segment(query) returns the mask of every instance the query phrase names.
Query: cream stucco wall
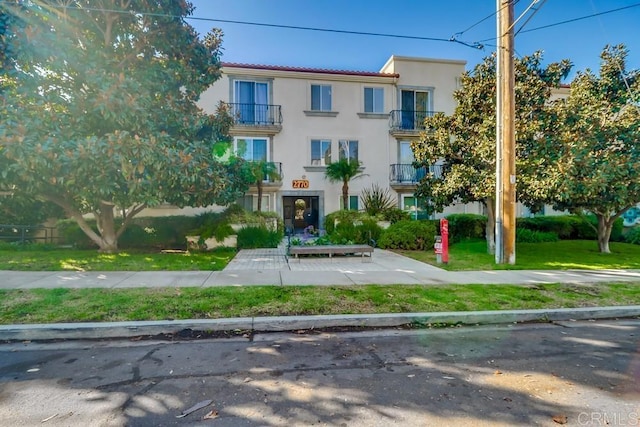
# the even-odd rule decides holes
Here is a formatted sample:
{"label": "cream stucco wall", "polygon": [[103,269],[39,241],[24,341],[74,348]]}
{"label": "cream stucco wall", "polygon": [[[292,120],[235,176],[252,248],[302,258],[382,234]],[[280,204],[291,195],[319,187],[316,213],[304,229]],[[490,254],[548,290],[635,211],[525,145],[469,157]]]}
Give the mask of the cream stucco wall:
{"label": "cream stucco wall", "polygon": [[[308,70],[280,67],[234,65],[223,67],[223,77],[201,95],[200,105],[205,111],[212,112],[219,101],[233,102],[233,80],[269,82],[269,104],[281,105],[283,119],[281,130],[270,135],[263,135],[270,140],[269,161],[281,162],[284,179],[276,194],[273,210],[283,213],[281,195],[306,194],[321,194],[323,199],[321,216],[340,209],[341,184],[328,182],[323,167],[311,167],[311,139],[332,140],[332,160],[338,160],[338,140],[358,140],[359,159],[362,163],[363,176],[350,182],[350,195],[356,196],[374,183],[390,190],[397,198],[400,205],[400,195],[389,186],[390,165],[398,162],[398,141],[408,139],[392,136],[389,131],[389,111],[400,109],[400,88],[428,88],[433,96],[433,110],[451,113],[455,107],[452,94],[464,69],[465,62],[401,57],[392,57],[379,73],[359,73],[322,70]],[[331,85],[331,114],[311,114],[311,84]],[[364,87],[382,88],[384,92],[384,103],[383,114],[364,114]],[[292,180],[307,179],[310,187],[305,191],[292,188]],[[252,136],[244,131],[234,127],[233,133],[235,137]],[[411,187],[401,192],[411,194]]]}
{"label": "cream stucco wall", "polygon": [[[269,104],[280,105],[283,119],[280,129],[261,132],[259,128],[234,127],[231,134],[235,137],[256,137],[269,139],[268,160],[282,163],[283,180],[281,185],[266,190],[271,198],[270,209],[283,215],[283,196],[317,196],[321,200],[319,216],[323,216],[340,208],[341,184],[329,182],[325,177],[324,167],[311,165],[311,139],[332,140],[332,160],[338,160],[338,140],[358,140],[359,159],[362,163],[363,176],[350,182],[350,195],[357,196],[366,188],[374,184],[387,188],[401,206],[403,196],[411,196],[414,186],[394,187],[390,185],[390,165],[399,163],[399,142],[418,138],[418,133],[400,135],[390,132],[389,112],[401,109],[401,89],[426,90],[431,94],[430,109],[451,114],[456,106],[452,94],[458,87],[459,79],[465,68],[465,61],[392,56],[378,73],[309,69],[274,66],[254,66],[231,64],[223,67],[223,77],[201,95],[199,104],[205,111],[213,113],[219,101],[234,103],[233,83],[236,79],[269,83]],[[332,85],[332,114],[311,113],[311,84]],[[384,88],[384,106],[382,114],[364,114],[364,87]],[[181,210],[164,207],[145,211],[142,215],[196,214],[216,207]],[[452,213],[483,213],[481,204],[449,206],[440,216]],[[291,180],[308,179],[309,189],[293,189]]]}
{"label": "cream stucco wall", "polygon": [[[427,91],[431,94],[430,109],[452,115],[455,108],[453,93],[458,88],[460,77],[465,70],[465,61],[392,56],[378,72],[349,72],[276,66],[256,66],[233,64],[223,67],[222,77],[201,95],[199,105],[207,112],[213,113],[219,101],[234,103],[233,82],[239,80],[268,82],[269,104],[280,105],[283,119],[281,126],[275,130],[246,127],[234,127],[231,134],[235,137],[256,137],[269,139],[268,160],[282,163],[283,179],[281,185],[264,189],[270,199],[269,209],[283,214],[283,196],[314,196],[320,199],[320,217],[340,209],[341,183],[330,183],[325,177],[324,166],[311,166],[311,139],[332,140],[332,160],[338,160],[338,140],[358,140],[363,176],[350,182],[350,195],[356,196],[374,183],[389,190],[401,208],[403,196],[411,196],[415,186],[392,186],[390,182],[390,165],[399,163],[399,142],[417,138],[419,134],[401,135],[390,131],[389,112],[401,109],[401,93],[403,89]],[[311,84],[331,85],[332,90],[331,114],[311,113]],[[364,114],[364,87],[382,88],[384,92],[383,114]],[[177,208],[164,205],[160,207],[143,211],[141,216],[194,215],[207,211],[223,209],[216,206],[204,208]],[[454,213],[484,214],[484,209],[480,203],[450,205],[441,213],[435,215],[439,218]],[[309,189],[293,189],[292,180],[305,179],[309,181]],[[553,90],[553,99],[566,97],[569,91],[566,86]],[[518,216],[529,216],[528,210],[519,204]],[[545,214],[557,214],[550,207],[546,207]]]}

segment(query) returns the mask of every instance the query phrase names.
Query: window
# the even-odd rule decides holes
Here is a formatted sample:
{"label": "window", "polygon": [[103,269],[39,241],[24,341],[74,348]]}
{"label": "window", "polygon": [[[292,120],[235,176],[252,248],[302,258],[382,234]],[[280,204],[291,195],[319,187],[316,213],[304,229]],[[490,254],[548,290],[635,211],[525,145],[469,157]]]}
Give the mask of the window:
{"label": "window", "polygon": [[409,212],[411,218],[416,220],[421,219],[428,219],[428,215],[426,211],[426,199],[421,198],[417,198],[412,195],[402,195],[402,210]]}
{"label": "window", "polygon": [[[245,195],[237,200],[237,204],[241,206],[248,211],[257,211],[257,206],[258,196],[254,194],[255,195]],[[263,195],[262,198],[261,212],[271,212],[271,199],[270,195]]]}
{"label": "window", "polygon": [[269,97],[268,83],[264,82],[244,81],[236,80],[234,83],[234,95],[233,114],[238,123],[245,124],[256,124],[267,123],[268,119]]}
{"label": "window", "polygon": [[311,111],[331,111],[332,106],[331,99],[331,85],[319,85],[311,84]]}
{"label": "window", "polygon": [[316,166],[323,166],[327,165],[331,163],[331,140],[311,140],[311,165]]}
{"label": "window", "polygon": [[[348,196],[348,204],[349,202],[348,210],[359,210],[359,197],[357,196]],[[340,200],[340,208],[343,209],[343,200],[341,195]]]}
{"label": "window", "polygon": [[422,129],[424,120],[429,115],[430,105],[430,94],[428,91],[408,90],[401,90],[401,97],[402,121],[402,129],[408,129],[413,130],[418,129]]}
{"label": "window", "polygon": [[399,163],[404,164],[412,165],[415,160],[413,152],[411,148],[411,141],[399,141]]}
{"label": "window", "polygon": [[369,113],[384,113],[384,89],[382,88],[364,87],[364,112]]}
{"label": "window", "polygon": [[249,161],[268,161],[268,140],[265,138],[250,138],[240,137],[235,139],[234,144],[234,148],[237,155]]}
{"label": "window", "polygon": [[352,140],[339,140],[339,159],[350,159],[358,161],[358,141]]}

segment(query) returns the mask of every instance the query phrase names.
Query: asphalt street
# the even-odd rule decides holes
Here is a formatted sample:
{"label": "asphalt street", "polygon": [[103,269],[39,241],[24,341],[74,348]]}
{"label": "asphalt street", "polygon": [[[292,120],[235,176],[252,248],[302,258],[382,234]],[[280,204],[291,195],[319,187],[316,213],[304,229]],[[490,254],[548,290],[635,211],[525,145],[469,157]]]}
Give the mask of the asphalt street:
{"label": "asphalt street", "polygon": [[101,341],[20,342],[0,345],[0,424],[10,426],[292,426],[527,426],[640,425],[640,320],[587,321],[413,330],[389,329],[380,331],[331,333],[310,330],[259,334],[231,338],[184,341],[105,340]]}

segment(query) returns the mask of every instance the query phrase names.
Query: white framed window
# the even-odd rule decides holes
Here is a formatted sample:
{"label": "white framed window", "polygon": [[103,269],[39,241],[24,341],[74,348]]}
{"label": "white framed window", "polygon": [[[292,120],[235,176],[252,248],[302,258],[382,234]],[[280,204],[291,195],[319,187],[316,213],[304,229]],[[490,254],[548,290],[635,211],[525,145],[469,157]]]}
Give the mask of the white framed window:
{"label": "white framed window", "polygon": [[357,161],[359,160],[358,153],[358,140],[339,140],[339,159],[349,159]]}
{"label": "white framed window", "polygon": [[[348,201],[349,207],[348,205],[348,210],[359,210],[359,196],[355,195],[349,195],[348,197]],[[340,203],[340,209],[343,209],[343,200],[341,195],[339,201],[340,200],[339,205]]]}
{"label": "white framed window", "polygon": [[411,194],[402,194],[401,203],[401,209],[405,211],[409,212],[411,218],[416,220],[421,219],[428,219],[428,215],[426,209],[426,199],[422,198],[418,198]]}
{"label": "white framed window", "polygon": [[384,89],[379,87],[364,87],[364,113],[384,113]]}
{"label": "white framed window", "polygon": [[236,137],[234,140],[234,150],[237,155],[249,161],[269,161],[269,140],[266,138],[242,137]]}
{"label": "white framed window", "polygon": [[331,111],[332,107],[332,89],[331,85],[311,84],[311,111]]}
{"label": "white framed window", "polygon": [[321,139],[311,139],[311,166],[325,166],[331,163],[331,140]]}

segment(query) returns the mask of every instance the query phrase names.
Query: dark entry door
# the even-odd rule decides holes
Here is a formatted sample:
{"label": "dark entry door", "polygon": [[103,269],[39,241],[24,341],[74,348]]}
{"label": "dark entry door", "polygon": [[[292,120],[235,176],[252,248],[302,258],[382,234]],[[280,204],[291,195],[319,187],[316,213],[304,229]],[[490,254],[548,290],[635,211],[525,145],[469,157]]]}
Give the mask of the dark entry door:
{"label": "dark entry door", "polygon": [[319,196],[283,196],[283,218],[287,229],[296,233],[301,233],[307,227],[311,225],[316,229],[318,228]]}

